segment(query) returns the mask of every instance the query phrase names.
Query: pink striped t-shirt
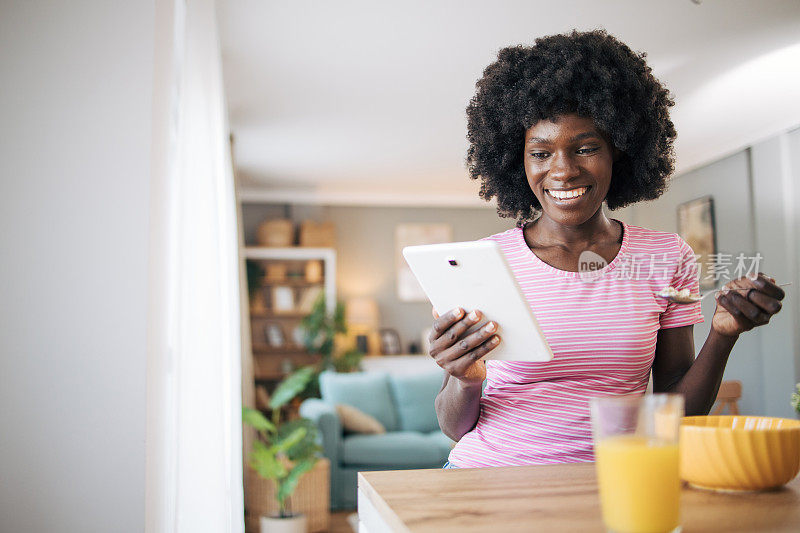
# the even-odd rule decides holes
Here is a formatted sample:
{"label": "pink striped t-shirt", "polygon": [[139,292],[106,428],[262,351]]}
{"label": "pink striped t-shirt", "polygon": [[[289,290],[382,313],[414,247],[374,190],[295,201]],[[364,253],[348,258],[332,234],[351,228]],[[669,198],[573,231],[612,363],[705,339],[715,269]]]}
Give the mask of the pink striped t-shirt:
{"label": "pink striped t-shirt", "polygon": [[623,223],[623,241],[617,257],[589,278],[584,274],[556,269],[539,259],[526,244],[520,227],[487,237],[499,243],[537,319],[554,354],[553,361],[541,363],[486,360],[487,379],[481,401],[481,412],[475,428],[462,437],[450,453],[449,462],[458,467],[480,467],[593,461],[593,452],[588,400],[596,396],[645,392],[655,352],[657,330],[703,322],[699,304],[675,305],[653,295],[667,286],[699,292],[696,257],[688,244],[678,235]]}

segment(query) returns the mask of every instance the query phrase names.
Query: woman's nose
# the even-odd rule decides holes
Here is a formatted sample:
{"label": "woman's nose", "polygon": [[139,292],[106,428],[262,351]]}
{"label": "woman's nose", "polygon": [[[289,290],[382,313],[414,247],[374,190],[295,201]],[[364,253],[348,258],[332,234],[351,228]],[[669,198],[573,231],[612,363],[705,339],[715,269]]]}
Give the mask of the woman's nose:
{"label": "woman's nose", "polygon": [[551,165],[549,170],[549,174],[554,177],[563,178],[567,178],[575,176],[579,173],[579,170],[577,164],[569,154],[560,153],[556,152],[551,159]]}

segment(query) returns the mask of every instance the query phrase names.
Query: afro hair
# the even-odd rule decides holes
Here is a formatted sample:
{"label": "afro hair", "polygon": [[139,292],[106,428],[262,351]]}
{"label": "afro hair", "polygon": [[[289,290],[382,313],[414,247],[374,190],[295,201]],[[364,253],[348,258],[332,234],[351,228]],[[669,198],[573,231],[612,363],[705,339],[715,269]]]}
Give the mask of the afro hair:
{"label": "afro hair", "polygon": [[673,142],[676,134],[668,109],[675,104],[667,90],[653,75],[645,61],[646,53],[634,53],[629,47],[603,30],[554,35],[538,38],[533,46],[513,46],[500,49],[497,60],[488,66],[476,84],[477,89],[467,108],[469,150],[466,155],[470,178],[482,180],[480,196],[487,201],[496,196],[500,217],[516,217],[518,227],[534,217],[542,206],[529,187],[523,165],[523,146],[526,129],[544,119],[553,120],[560,115],[571,113],[591,118],[622,154],[613,164],[611,185],[606,200],[609,209],[617,209],[636,202],[655,199],[663,194],[674,165]]}

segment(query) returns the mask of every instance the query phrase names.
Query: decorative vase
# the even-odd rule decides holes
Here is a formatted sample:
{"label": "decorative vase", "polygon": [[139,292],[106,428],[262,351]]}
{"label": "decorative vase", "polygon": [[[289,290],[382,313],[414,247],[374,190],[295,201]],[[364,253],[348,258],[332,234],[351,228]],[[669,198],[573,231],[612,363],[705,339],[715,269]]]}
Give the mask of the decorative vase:
{"label": "decorative vase", "polygon": [[262,516],[260,518],[260,533],[307,533],[307,519],[305,514],[297,514],[290,517],[285,518]]}
{"label": "decorative vase", "polygon": [[250,312],[256,314],[262,314],[267,312],[266,302],[265,297],[263,290],[257,290],[252,296],[250,300]]}

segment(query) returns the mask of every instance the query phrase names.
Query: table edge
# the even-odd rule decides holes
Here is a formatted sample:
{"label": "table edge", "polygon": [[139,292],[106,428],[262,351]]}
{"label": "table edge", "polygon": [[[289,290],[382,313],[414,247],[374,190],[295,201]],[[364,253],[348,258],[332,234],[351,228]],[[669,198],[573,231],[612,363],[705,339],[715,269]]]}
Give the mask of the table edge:
{"label": "table edge", "polygon": [[368,499],[378,512],[386,521],[393,531],[407,533],[411,533],[411,531],[377,491],[370,483],[368,479],[363,475],[370,472],[358,472],[357,477],[357,486]]}

